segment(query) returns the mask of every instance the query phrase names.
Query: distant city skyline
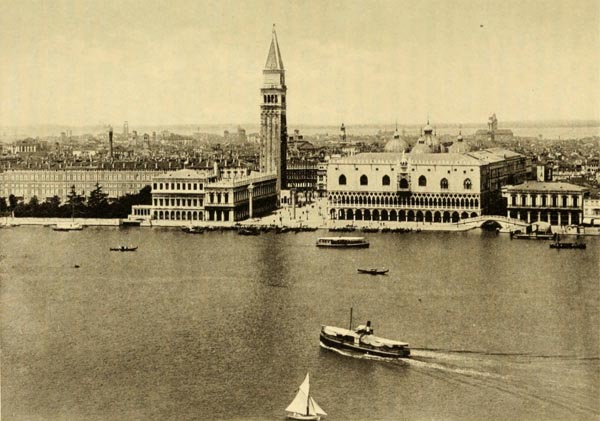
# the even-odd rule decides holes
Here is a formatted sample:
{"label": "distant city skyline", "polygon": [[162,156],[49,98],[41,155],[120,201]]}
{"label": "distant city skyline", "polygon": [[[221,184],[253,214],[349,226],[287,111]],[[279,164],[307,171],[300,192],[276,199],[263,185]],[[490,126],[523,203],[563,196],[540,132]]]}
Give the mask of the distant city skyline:
{"label": "distant city skyline", "polygon": [[272,24],[276,23],[288,90],[288,127],[303,125],[390,125],[397,120],[401,125],[423,124],[428,117],[434,122],[446,124],[485,124],[489,115],[496,112],[502,125],[503,121],[600,120],[600,4],[594,1],[507,1],[345,2],[205,2],[175,1],[169,7],[157,2],[76,2],[6,3],[0,21],[0,126],[60,125],[73,126],[112,124],[118,133],[126,119],[133,126],[238,124],[234,121],[259,123],[260,89]]}

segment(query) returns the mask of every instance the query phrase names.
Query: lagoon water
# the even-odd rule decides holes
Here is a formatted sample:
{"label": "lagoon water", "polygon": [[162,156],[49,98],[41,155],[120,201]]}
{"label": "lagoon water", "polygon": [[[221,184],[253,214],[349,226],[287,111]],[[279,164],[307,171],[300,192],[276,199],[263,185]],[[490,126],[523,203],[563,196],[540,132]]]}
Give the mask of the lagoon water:
{"label": "lagoon water", "polygon": [[[549,250],[547,242],[519,241],[480,231],[452,233],[366,234],[372,247],[361,250],[317,250],[315,240],[326,232],[241,237],[232,232],[212,232],[193,236],[174,229],[87,228],[79,232],[55,232],[46,227],[18,227],[0,230],[0,287],[2,358],[2,420],[284,420],[284,411],[307,372],[311,374],[312,391],[317,402],[329,413],[328,420],[365,420],[600,419],[600,237],[586,238],[587,250]],[[413,359],[392,362],[347,356],[319,347],[320,324],[347,326],[351,306],[357,323],[372,320],[377,335],[411,342]],[[358,266],[389,266],[389,275],[376,277],[355,273]],[[139,244],[136,253],[109,252],[110,245]]]}

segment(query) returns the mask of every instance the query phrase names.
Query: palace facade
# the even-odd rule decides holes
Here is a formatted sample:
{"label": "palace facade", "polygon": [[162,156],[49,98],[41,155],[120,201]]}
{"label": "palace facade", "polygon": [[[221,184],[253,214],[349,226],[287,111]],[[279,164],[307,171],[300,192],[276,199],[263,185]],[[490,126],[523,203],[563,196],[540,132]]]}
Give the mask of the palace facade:
{"label": "palace facade", "polygon": [[510,185],[502,187],[502,195],[507,201],[507,216],[513,218],[520,219],[529,223],[541,221],[554,225],[578,225],[583,222],[584,204],[584,198],[588,193],[588,189],[577,185],[561,182],[549,182],[530,181],[517,185]]}
{"label": "palace facade", "polygon": [[332,159],[328,165],[327,174],[328,210],[330,219],[354,221],[408,221],[439,223],[457,222],[462,219],[478,216],[496,211],[501,186],[509,180],[526,180],[529,169],[525,157],[509,151],[496,149],[472,153],[441,153],[427,152],[430,145],[422,141],[423,148],[409,153],[364,153],[342,158]]}
{"label": "palace facade", "polygon": [[108,194],[108,199],[114,199],[129,194],[136,194],[143,188],[151,184],[153,178],[163,171],[157,170],[125,169],[102,169],[93,168],[89,169],[11,169],[0,172],[0,197],[8,197],[12,195],[23,201],[28,201],[35,196],[42,202],[55,196],[59,197],[63,203],[67,200],[67,196],[73,185],[77,194],[86,195],[96,188],[96,184],[100,185],[104,193]]}

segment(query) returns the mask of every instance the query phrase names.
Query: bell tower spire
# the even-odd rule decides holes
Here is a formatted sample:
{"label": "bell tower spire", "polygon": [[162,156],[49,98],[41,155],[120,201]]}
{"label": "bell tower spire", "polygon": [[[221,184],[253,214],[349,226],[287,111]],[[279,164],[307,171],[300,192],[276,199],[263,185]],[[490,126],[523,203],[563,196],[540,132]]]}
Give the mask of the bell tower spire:
{"label": "bell tower spire", "polygon": [[262,97],[261,112],[261,136],[260,159],[260,172],[277,174],[277,193],[286,188],[286,162],[287,140],[286,97],[285,72],[274,24],[273,26],[271,42],[263,74],[263,86],[261,90]]}

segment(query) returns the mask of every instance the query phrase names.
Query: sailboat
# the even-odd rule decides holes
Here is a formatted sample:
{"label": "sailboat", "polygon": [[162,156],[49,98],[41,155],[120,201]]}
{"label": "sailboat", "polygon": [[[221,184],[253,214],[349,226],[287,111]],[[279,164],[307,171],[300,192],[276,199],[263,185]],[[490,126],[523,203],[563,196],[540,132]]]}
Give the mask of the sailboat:
{"label": "sailboat", "polygon": [[316,402],[311,396],[310,393],[309,374],[307,373],[306,378],[300,386],[294,399],[286,409],[287,414],[287,418],[298,420],[320,420],[322,416],[327,416],[325,412]]}
{"label": "sailboat", "polygon": [[57,222],[55,227],[52,229],[55,231],[71,231],[82,230],[83,226],[79,223],[74,220],[75,209],[74,208],[74,203],[72,203],[72,210],[71,221]]}

